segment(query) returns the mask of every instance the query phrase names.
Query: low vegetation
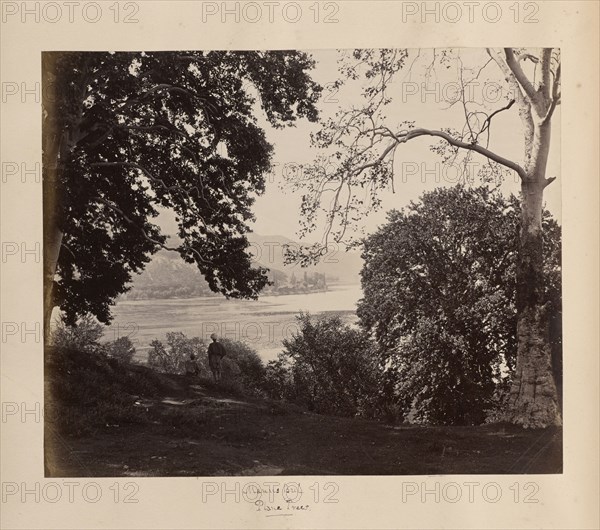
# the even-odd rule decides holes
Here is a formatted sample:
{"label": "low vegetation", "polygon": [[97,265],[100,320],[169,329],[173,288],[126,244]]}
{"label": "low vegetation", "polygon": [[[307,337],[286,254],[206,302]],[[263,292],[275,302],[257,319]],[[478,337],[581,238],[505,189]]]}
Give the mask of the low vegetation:
{"label": "low vegetation", "polygon": [[[289,368],[274,371],[275,362],[265,367],[243,347],[236,349],[229,343],[228,368],[222,385],[216,385],[202,373],[197,379],[121,360],[96,343],[81,349],[65,344],[46,349],[45,451],[47,476],[177,476],[362,474],[381,475],[456,473],[560,473],[562,469],[561,429],[550,429],[541,433],[501,424],[472,427],[447,427],[396,425],[362,418],[370,402],[364,398],[373,379],[357,373],[360,363],[351,371],[340,374],[340,361],[315,365],[319,385],[304,403],[314,409],[313,413],[288,401],[296,401],[311,372],[312,356],[298,357],[299,370]],[[304,315],[303,332],[288,345],[289,354],[304,340],[319,339],[310,346],[317,352],[324,336],[334,339],[335,320],[315,321]],[[354,398],[349,393],[328,402],[326,389],[334,389],[344,377],[350,377],[349,386],[357,391]],[[340,346],[353,337],[352,330],[342,328],[343,337],[333,344]],[[194,344],[194,340],[179,336],[172,344]],[[362,348],[356,347],[347,361],[361,357]],[[337,416],[315,413],[318,409]],[[268,394],[289,400],[267,398]]]}
{"label": "low vegetation", "polygon": [[[149,474],[245,473],[256,455],[286,463],[288,454],[295,454],[297,467],[279,466],[277,472],[317,474],[323,471],[356,473],[481,472],[561,472],[561,428],[551,428],[539,436],[520,433],[503,423],[507,392],[515,370],[516,320],[514,277],[519,209],[516,198],[506,199],[484,188],[457,187],[425,194],[420,203],[390,214],[388,224],[364,241],[363,297],[358,306],[359,325],[348,325],[338,316],[299,314],[298,331],[286,340],[277,359],[264,364],[257,352],[246,343],[222,338],[227,354],[223,360],[222,381],[214,384],[208,365],[206,340],[174,331],[152,341],[146,365],[134,364],[135,348],[127,337],[100,343],[104,328],[91,316],[84,316],[74,325],[62,320],[52,334],[53,343],[46,351],[46,434],[53,440],[112,440],[135,436],[152,440],[138,466]],[[560,227],[546,214],[546,299],[558,386],[561,379]],[[221,454],[224,465],[206,461],[201,465],[170,452],[171,463],[159,469],[146,459],[163,457],[147,454],[176,440],[203,446],[209,454]],[[333,425],[339,434],[335,444],[347,460],[341,461],[324,446]],[[353,463],[366,453],[363,444],[377,445],[377,453],[364,467]],[[396,459],[399,436],[414,443],[401,460]],[[186,374],[185,364],[194,354],[200,371],[194,376]],[[418,467],[406,466],[402,459],[423,457]],[[100,457],[100,467],[115,458],[109,452]],[[305,453],[318,449],[317,461]],[[126,462],[135,461],[138,454],[124,456]],[[277,474],[269,467],[263,474]],[[536,452],[524,459],[533,446]]]}
{"label": "low vegetation", "polygon": [[[364,296],[358,307],[359,327],[346,324],[337,316],[298,315],[298,332],[285,340],[278,358],[265,366],[256,351],[245,343],[222,338],[228,354],[223,361],[223,388],[235,394],[284,401],[321,414],[433,425],[478,425],[501,420],[515,366],[517,310],[515,276],[519,203],[515,197],[507,198],[485,186],[470,188],[460,185],[423,194],[421,200],[400,211],[390,211],[388,222],[363,242],[364,267],[361,274]],[[127,337],[100,345],[102,327],[88,315],[73,327],[62,321],[53,335],[56,350],[85,352],[123,364],[131,362],[136,351]],[[150,343],[147,366],[163,374],[184,375],[186,361],[195,354],[202,378],[210,381],[205,340],[172,331]],[[561,307],[560,284],[560,227],[547,213],[544,218],[546,244],[545,273],[547,278],[545,296],[555,361],[555,378],[560,389],[560,326]],[[308,282],[312,276],[305,274],[304,281]]]}

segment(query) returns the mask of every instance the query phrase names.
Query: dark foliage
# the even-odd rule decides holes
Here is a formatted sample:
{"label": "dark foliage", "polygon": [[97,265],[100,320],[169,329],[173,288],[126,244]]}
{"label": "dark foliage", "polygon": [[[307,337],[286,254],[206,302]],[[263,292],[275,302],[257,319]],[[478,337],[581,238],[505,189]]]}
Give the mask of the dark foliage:
{"label": "dark foliage", "polygon": [[46,287],[54,292],[46,296],[47,312],[58,304],[71,325],[82,315],[90,313],[106,324],[111,320],[110,307],[117,296],[125,291],[134,273],[140,272],[153,254],[167,241],[153,221],[161,207],[175,211],[181,243],[176,249],[186,262],[196,264],[213,291],[234,297],[255,297],[268,280],[264,268],[253,268],[246,235],[254,196],[264,191],[264,176],[270,168],[272,148],[254,116],[257,100],[271,125],[282,128],[300,118],[317,119],[315,104],[321,89],[307,75],[315,64],[307,54],[291,51],[241,52],[219,51],[195,52],[49,52],[43,54],[44,87],[43,100],[44,235],[46,248],[60,247],[55,271],[48,251],[45,256]]}
{"label": "dark foliage", "polygon": [[45,377],[47,384],[47,393],[45,403],[45,425],[50,431],[69,436],[79,436],[93,434],[98,430],[114,424],[119,425],[126,423],[144,423],[148,421],[147,411],[136,403],[140,397],[150,398],[162,392],[168,393],[170,388],[165,380],[160,378],[159,374],[145,367],[121,362],[116,359],[112,359],[101,349],[92,353],[68,347],[49,346],[46,350]]}
{"label": "dark foliage", "polygon": [[[363,327],[373,335],[380,346],[380,356],[388,372],[395,380],[395,390],[407,414],[417,421],[444,424],[481,424],[509,382],[515,366],[516,342],[515,271],[520,210],[516,197],[507,198],[485,187],[469,188],[459,185],[452,188],[441,188],[426,194],[403,210],[389,212],[387,224],[365,240],[363,255],[366,263],[361,274],[364,296],[359,305],[358,312]],[[560,310],[560,229],[547,213],[544,218],[546,245],[547,299],[558,315]]]}
{"label": "dark foliage", "polygon": [[306,314],[298,315],[299,332],[290,339],[284,341],[284,349],[278,360],[268,363],[265,378],[265,387],[268,395],[275,399],[283,399],[294,402],[317,412],[347,416],[379,416],[384,404],[384,387],[381,380],[382,373],[379,367],[373,343],[365,333],[347,325],[337,316],[314,318]]}
{"label": "dark foliage", "polygon": [[129,363],[132,361],[136,351],[134,346],[129,337],[125,336],[124,337],[120,337],[113,341],[104,344],[103,347],[109,357],[116,359],[122,363]]}
{"label": "dark foliage", "polygon": [[[152,340],[148,358],[148,365],[159,372],[181,375],[185,374],[185,364],[190,358],[191,353],[195,355],[197,364],[200,370],[199,376],[205,385],[211,381],[211,374],[208,362],[206,341],[198,337],[189,338],[181,332],[169,332],[166,336],[166,346],[161,340]],[[222,373],[222,380],[219,387],[241,394],[253,395],[261,394],[265,368],[256,351],[243,342],[235,341],[224,337],[220,342],[226,347],[227,355],[223,358]]]}

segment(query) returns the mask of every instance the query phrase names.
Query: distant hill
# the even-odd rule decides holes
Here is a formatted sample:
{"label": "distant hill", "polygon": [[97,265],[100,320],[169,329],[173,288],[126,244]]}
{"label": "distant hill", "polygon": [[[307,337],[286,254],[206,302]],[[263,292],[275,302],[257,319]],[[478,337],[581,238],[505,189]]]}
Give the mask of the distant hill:
{"label": "distant hill", "polygon": [[[317,266],[302,268],[298,265],[284,265],[283,244],[297,245],[299,244],[283,236],[264,236],[253,233],[249,235],[252,253],[256,258],[256,265],[270,269],[269,278],[275,284],[264,289],[264,294],[283,294],[304,293],[326,290],[331,283],[355,284],[359,283],[359,272],[362,266],[362,260],[357,252],[330,251]],[[121,296],[121,300],[184,298],[216,295],[209,288],[206,281],[195,265],[184,262],[177,252],[161,250],[155,254],[142,273],[134,277],[131,290]]]}
{"label": "distant hill", "polygon": [[258,262],[265,267],[282,271],[287,274],[294,272],[296,276],[303,275],[305,270],[309,273],[315,273],[324,274],[329,282],[336,282],[346,284],[356,284],[360,283],[359,275],[363,262],[358,251],[346,251],[334,247],[324,256],[319,264],[311,267],[303,268],[296,264],[285,265],[283,247],[287,243],[293,248],[299,247],[299,243],[283,236],[275,235],[267,236],[251,233],[247,237],[252,245],[252,251],[256,253]]}
{"label": "distant hill", "polygon": [[154,255],[141,274],[134,277],[131,290],[120,296],[121,300],[188,298],[202,296],[208,296],[213,294],[203,276],[195,266],[184,262],[177,252],[161,250]]}

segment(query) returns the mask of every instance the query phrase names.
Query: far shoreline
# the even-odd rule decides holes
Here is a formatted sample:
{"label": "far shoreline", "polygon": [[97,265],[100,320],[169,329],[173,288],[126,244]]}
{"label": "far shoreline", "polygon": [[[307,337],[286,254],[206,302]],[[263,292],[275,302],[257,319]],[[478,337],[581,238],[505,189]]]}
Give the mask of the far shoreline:
{"label": "far shoreline", "polygon": [[148,302],[165,302],[176,301],[181,302],[197,300],[216,300],[220,299],[225,302],[259,302],[271,298],[279,298],[285,296],[302,296],[318,294],[332,293],[347,290],[346,288],[361,287],[361,282],[355,283],[334,283],[325,290],[317,290],[305,292],[291,293],[271,293],[260,296],[255,300],[251,299],[233,298],[226,298],[219,293],[215,293],[208,295],[184,297],[154,298],[142,298],[130,300],[126,299],[118,299],[112,307],[120,305]]}
{"label": "far shoreline", "polygon": [[151,340],[165,341],[167,332],[182,332],[188,337],[199,337],[206,340],[213,331],[220,335],[244,342],[257,351],[264,363],[275,358],[278,351],[283,351],[282,341],[296,331],[296,316],[302,312],[317,316],[337,315],[350,325],[357,321],[356,304],[363,295],[359,283],[332,284],[327,291],[262,296],[255,300],[229,299],[218,296],[204,296],[189,298],[175,298],[128,300],[117,302],[113,308],[114,318],[110,326],[106,327],[102,343],[127,335],[133,340],[136,349],[135,362],[145,363]]}

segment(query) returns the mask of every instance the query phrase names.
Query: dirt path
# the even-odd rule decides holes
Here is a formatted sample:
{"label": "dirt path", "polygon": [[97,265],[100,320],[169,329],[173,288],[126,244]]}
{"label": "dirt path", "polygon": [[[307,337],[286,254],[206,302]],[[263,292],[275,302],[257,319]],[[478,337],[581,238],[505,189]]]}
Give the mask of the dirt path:
{"label": "dirt path", "polygon": [[46,426],[47,469],[49,476],[182,476],[333,475],[483,474],[562,473],[562,430],[527,431],[509,426],[442,427],[393,426],[365,420],[330,417],[305,412],[297,408],[267,401],[236,397],[209,385],[189,384],[182,377],[166,376],[170,378],[170,392],[150,399],[138,398],[134,406],[140,408],[145,422],[105,424],[92,435],[78,438],[61,436],[51,423]]}

